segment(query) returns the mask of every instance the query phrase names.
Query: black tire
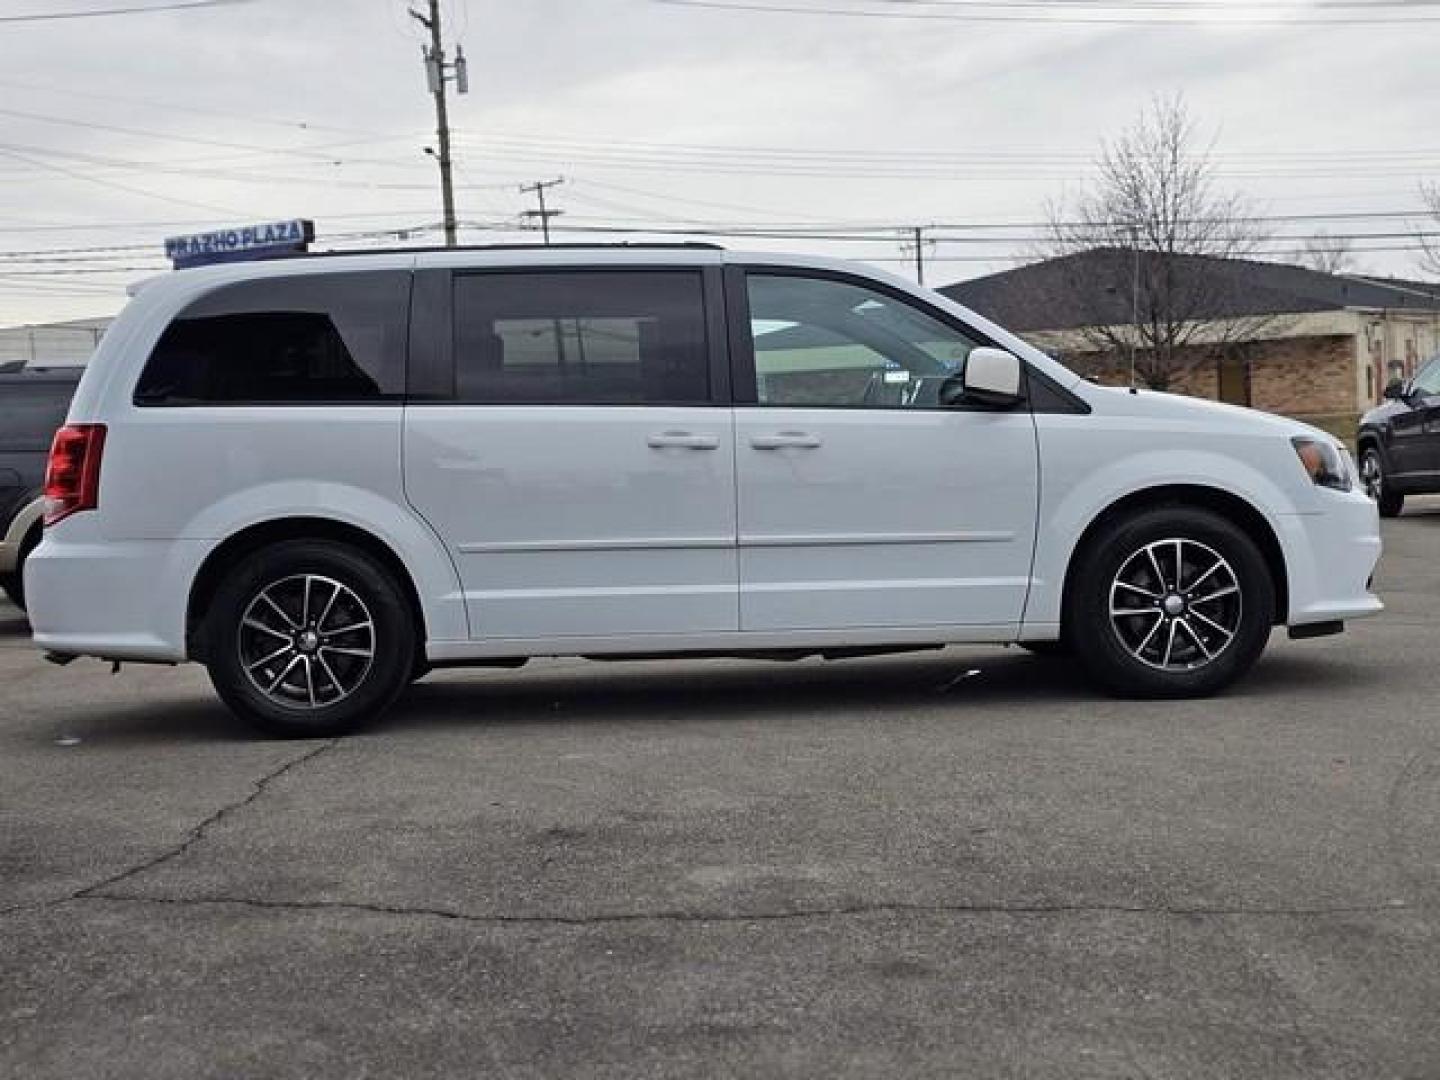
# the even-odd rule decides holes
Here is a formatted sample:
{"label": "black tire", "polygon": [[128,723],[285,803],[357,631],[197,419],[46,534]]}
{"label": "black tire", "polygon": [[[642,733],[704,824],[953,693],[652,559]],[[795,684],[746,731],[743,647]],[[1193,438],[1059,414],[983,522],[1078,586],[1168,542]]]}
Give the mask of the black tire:
{"label": "black tire", "polygon": [[1392,489],[1386,479],[1388,473],[1384,457],[1379,448],[1373,445],[1368,445],[1362,454],[1361,465],[1361,479],[1367,493],[1377,504],[1379,513],[1382,518],[1393,518],[1400,515],[1404,504],[1404,495]]}
{"label": "black tire", "polygon": [[[409,683],[416,653],[416,622],[403,591],[387,568],[360,550],[328,541],[297,540],[280,543],[251,554],[234,567],[220,586],[210,606],[205,625],[204,654],[215,691],[235,714],[265,734],[285,738],[331,737],[352,732],[382,714]],[[271,644],[281,653],[265,663]]]}
{"label": "black tire", "polygon": [[19,574],[2,574],[0,578],[0,589],[21,611],[25,610],[23,587]]}
{"label": "black tire", "polygon": [[[1198,508],[1174,506],[1148,510],[1108,523],[1089,539],[1077,557],[1065,610],[1066,635],[1090,676],[1115,695],[1144,698],[1203,697],[1221,690],[1247,671],[1263,651],[1274,621],[1277,592],[1265,559],[1250,537],[1219,514]],[[1173,569],[1178,551],[1181,570],[1177,589]],[[1123,613],[1112,618],[1112,595]],[[1212,557],[1221,564],[1206,575]]]}
{"label": "black tire", "polygon": [[15,568],[11,574],[0,575],[0,587],[16,606],[25,612],[26,606],[23,578],[24,564],[29,555],[40,542],[43,536],[39,526],[35,526],[21,543]]}
{"label": "black tire", "polygon": [[1071,658],[1074,654],[1074,650],[1066,640],[1019,642],[1020,647],[1038,657],[1049,659]]}

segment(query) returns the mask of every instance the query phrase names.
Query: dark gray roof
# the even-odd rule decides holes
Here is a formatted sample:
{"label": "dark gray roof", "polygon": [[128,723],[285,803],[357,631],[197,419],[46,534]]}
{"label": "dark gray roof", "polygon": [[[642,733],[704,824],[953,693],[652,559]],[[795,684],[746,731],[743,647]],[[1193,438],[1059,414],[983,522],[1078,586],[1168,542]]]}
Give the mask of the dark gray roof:
{"label": "dark gray roof", "polygon": [[[938,291],[1013,331],[1063,330],[1088,325],[1115,325],[1131,321],[1135,253],[1128,249],[1098,248],[943,287]],[[1212,297],[1211,310],[1195,313],[1198,318],[1215,319],[1367,308],[1440,311],[1440,284],[1357,275],[1328,274],[1289,264],[1190,255],[1177,257],[1177,273],[1223,282],[1223,287],[1204,290]],[[1142,261],[1155,256],[1141,252]]]}

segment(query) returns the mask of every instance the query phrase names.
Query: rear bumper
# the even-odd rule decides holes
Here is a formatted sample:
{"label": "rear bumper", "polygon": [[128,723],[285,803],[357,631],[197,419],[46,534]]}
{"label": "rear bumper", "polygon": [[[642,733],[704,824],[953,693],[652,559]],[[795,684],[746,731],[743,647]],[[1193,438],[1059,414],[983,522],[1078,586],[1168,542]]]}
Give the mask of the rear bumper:
{"label": "rear bumper", "polygon": [[1376,505],[1360,492],[1340,493],[1325,492],[1325,510],[1320,514],[1288,515],[1283,520],[1284,544],[1289,580],[1289,608],[1286,625],[1299,626],[1368,617],[1383,611],[1383,603],[1368,587],[1383,549]]}
{"label": "rear bumper", "polygon": [[189,583],[206,549],[201,541],[116,541],[92,542],[62,535],[72,533],[68,522],[59,536],[50,533],[26,560],[24,574],[34,645],[49,652],[138,661],[175,662],[186,660],[186,609]]}

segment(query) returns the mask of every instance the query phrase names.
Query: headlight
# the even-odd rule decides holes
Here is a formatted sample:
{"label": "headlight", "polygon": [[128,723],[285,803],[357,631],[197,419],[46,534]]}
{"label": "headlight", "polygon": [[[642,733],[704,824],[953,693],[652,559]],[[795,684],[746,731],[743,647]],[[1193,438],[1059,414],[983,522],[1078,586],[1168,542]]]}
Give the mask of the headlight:
{"label": "headlight", "polygon": [[1300,436],[1292,439],[1292,443],[1303,466],[1315,484],[1340,491],[1349,491],[1352,486],[1352,472],[1346,464],[1346,454],[1339,445],[1328,440]]}

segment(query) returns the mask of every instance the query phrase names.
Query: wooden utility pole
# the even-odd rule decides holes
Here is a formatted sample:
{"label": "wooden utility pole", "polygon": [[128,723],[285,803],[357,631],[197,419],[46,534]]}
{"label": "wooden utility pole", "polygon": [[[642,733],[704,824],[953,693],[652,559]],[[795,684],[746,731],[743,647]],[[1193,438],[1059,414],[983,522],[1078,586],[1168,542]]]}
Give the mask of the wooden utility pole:
{"label": "wooden utility pole", "polygon": [[428,16],[409,8],[409,14],[430,32],[430,44],[422,47],[426,70],[428,87],[434,98],[436,108],[438,153],[426,149],[437,161],[440,170],[445,246],[456,247],[456,220],[453,189],[451,147],[446,91],[447,82],[454,81],[459,94],[468,93],[468,71],[462,48],[458,44],[454,63],[446,62],[442,34],[440,0],[428,0]]}
{"label": "wooden utility pole", "polygon": [[909,229],[901,231],[901,236],[908,239],[902,239],[900,246],[902,254],[913,254],[914,262],[914,270],[918,283],[923,285],[925,281],[924,254],[925,245],[934,241],[925,241],[926,226],[914,226]]}
{"label": "wooden utility pole", "polygon": [[563,211],[547,208],[545,192],[549,188],[562,184],[564,180],[563,176],[549,181],[538,181],[529,185],[522,185],[519,190],[523,193],[532,193],[536,195],[539,209],[522,211],[522,217],[529,220],[539,220],[543,241],[547,247],[550,243],[550,232],[549,223],[550,219],[561,215]]}

